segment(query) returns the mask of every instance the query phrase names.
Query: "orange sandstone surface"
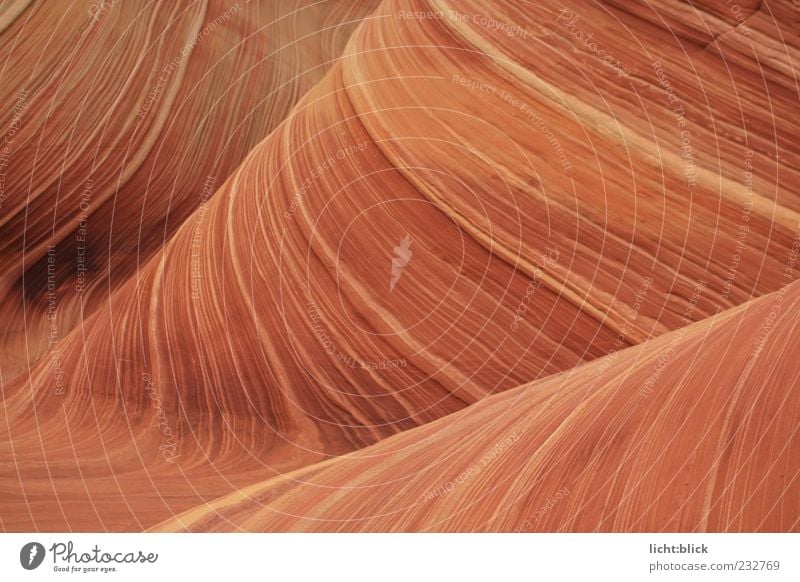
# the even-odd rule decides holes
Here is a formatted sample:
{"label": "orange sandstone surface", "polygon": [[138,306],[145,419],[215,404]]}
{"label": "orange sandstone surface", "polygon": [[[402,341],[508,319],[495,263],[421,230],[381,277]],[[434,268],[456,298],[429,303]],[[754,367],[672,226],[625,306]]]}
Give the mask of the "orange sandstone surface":
{"label": "orange sandstone surface", "polygon": [[736,14],[711,2],[566,2],[556,8],[523,1],[386,0],[382,2],[217,2],[88,5],[61,12],[32,1],[0,15],[2,122],[13,133],[0,210],[0,293],[0,527],[6,530],[501,531],[797,531],[800,509],[796,332],[800,239],[800,121],[795,63],[800,62],[799,12],[788,2],[741,2]]}

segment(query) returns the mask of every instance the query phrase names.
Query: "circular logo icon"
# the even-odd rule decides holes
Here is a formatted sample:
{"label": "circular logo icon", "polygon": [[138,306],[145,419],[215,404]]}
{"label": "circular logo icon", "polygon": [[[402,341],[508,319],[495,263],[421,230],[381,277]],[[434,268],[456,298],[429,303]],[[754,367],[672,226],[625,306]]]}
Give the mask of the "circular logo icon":
{"label": "circular logo icon", "polygon": [[20,552],[20,562],[23,568],[27,570],[32,570],[41,565],[45,557],[45,549],[43,545],[37,542],[30,542],[23,546]]}

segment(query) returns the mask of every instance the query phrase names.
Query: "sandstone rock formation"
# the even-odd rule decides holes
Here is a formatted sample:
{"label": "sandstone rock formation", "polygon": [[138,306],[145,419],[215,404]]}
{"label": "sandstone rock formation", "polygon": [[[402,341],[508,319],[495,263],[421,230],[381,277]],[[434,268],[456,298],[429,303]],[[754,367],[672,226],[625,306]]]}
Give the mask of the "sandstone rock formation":
{"label": "sandstone rock formation", "polygon": [[[789,2],[741,3],[736,14],[706,2],[566,2],[558,8],[513,1],[298,2],[267,10],[259,3],[216,3],[95,5],[61,15],[35,2],[0,20],[4,102],[13,103],[6,126],[17,126],[0,215],[4,258],[0,422],[0,512],[5,530],[189,530],[796,531],[800,512],[797,379],[794,373],[800,221],[797,63],[800,59],[798,12]],[[149,100],[173,57],[193,45]],[[92,238],[82,256],[74,244],[83,227]],[[90,215],[82,217],[88,179]]]}

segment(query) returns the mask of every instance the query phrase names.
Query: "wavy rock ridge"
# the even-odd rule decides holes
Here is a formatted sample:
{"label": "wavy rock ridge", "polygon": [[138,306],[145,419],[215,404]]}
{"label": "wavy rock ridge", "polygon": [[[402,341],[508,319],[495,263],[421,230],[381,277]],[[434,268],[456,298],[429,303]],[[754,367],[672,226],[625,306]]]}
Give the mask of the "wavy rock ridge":
{"label": "wavy rock ridge", "polygon": [[13,132],[4,162],[9,165],[0,194],[0,251],[5,269],[0,282],[1,303],[0,360],[6,377],[24,369],[101,306],[112,292],[130,278],[219,187],[255,145],[268,135],[341,54],[348,35],[378,2],[263,2],[182,1],[164,3],[76,2],[66,12],[33,1],[0,35],[0,61],[5,63],[0,99],[20,106],[6,110],[0,124]]}
{"label": "wavy rock ridge", "polygon": [[[230,35],[275,22],[274,55],[257,43],[198,42],[172,90],[186,104],[171,124],[166,87],[145,116],[158,151],[146,144],[134,111],[146,97],[140,83],[100,66],[109,80],[138,94],[107,91],[90,115],[119,115],[119,143],[144,153],[124,182],[129,197],[114,194],[132,154],[94,144],[82,129],[79,151],[39,163],[34,147],[13,179],[0,221],[10,262],[2,320],[10,322],[4,359],[3,392],[0,445],[3,528],[10,529],[220,529],[584,531],[797,530],[797,446],[797,383],[791,367],[800,223],[797,126],[797,29],[777,25],[798,18],[788,5],[751,7],[745,36],[737,16],[671,3],[591,6],[569,1],[561,9],[468,1],[386,2],[324,12],[315,4],[298,10],[298,19],[265,16],[250,4],[225,23]],[[60,303],[67,333],[48,342],[47,245],[53,236],[71,246],[92,146],[110,159],[96,217],[98,249],[110,249],[86,284],[94,305],[82,315],[87,295]],[[149,9],[177,14],[157,50],[172,55],[224,6],[204,14],[195,3]],[[7,25],[0,39],[12,55],[15,27],[45,16],[33,4]],[[151,19],[113,13],[148,39]],[[47,121],[39,88],[24,107]],[[774,326],[757,355],[751,349],[765,320]],[[344,32],[321,32],[361,19],[342,51]],[[39,136],[60,152],[68,130]],[[31,281],[39,302],[26,303],[18,281]],[[133,219],[119,230],[101,222],[116,213]],[[63,212],[55,179],[73,190]],[[245,79],[231,88],[227,57]],[[666,352],[673,354],[652,383],[655,362]],[[75,98],[61,101],[65,126]],[[79,75],[66,68],[63,81],[80,85]],[[143,47],[142,54],[160,66],[164,58]],[[272,74],[246,76],[256,62]],[[44,131],[28,116],[30,139]],[[45,50],[51,70],[64,60]],[[155,66],[143,64],[137,74],[149,79]],[[99,39],[84,49],[96,58]],[[38,187],[20,188],[26,174]]]}
{"label": "wavy rock ridge", "polygon": [[371,447],[254,485],[161,524],[157,531],[229,531],[507,531],[796,531],[800,518],[796,510],[800,501],[800,430],[796,422],[800,373],[789,359],[800,348],[797,327],[800,322],[800,285],[795,285],[625,351],[609,363],[607,357],[540,381],[487,398],[465,410],[383,441]]}

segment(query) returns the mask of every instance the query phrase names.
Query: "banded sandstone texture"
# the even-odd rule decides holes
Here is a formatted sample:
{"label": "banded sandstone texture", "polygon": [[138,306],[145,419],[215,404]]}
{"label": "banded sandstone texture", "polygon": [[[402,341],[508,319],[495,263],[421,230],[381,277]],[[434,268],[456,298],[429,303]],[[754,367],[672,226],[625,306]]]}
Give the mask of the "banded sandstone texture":
{"label": "banded sandstone texture", "polygon": [[800,514],[796,332],[800,227],[798,112],[799,13],[790,2],[740,3],[736,12],[713,3],[631,2],[539,4],[522,1],[408,1],[371,2],[121,2],[46,9],[44,3],[16,3],[0,17],[6,126],[14,130],[0,211],[3,275],[0,442],[0,514],[6,530],[549,531],[796,531]]}

